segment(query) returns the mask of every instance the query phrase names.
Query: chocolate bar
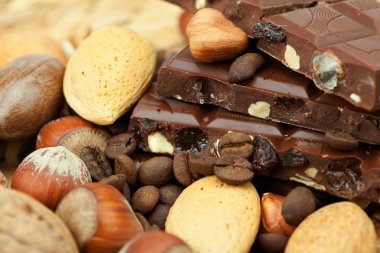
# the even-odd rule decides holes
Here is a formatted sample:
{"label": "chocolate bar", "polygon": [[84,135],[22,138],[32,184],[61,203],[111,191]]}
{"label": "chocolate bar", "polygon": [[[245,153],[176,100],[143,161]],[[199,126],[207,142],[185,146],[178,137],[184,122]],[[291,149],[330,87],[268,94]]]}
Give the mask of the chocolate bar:
{"label": "chocolate bar", "polygon": [[229,131],[244,132],[257,139],[264,139],[270,146],[262,148],[267,152],[275,152],[278,160],[274,165],[273,170],[268,171],[268,176],[276,178],[299,182],[339,197],[347,198],[362,197],[376,202],[380,200],[380,191],[377,190],[380,185],[380,148],[362,143],[355,151],[347,152],[338,151],[326,144],[324,135],[318,132],[258,119],[245,115],[231,112],[222,108],[209,105],[201,105],[186,103],[177,100],[161,98],[151,91],[144,95],[137,104],[132,114],[129,127],[129,132],[133,132],[139,143],[139,148],[148,152],[169,154],[174,155],[180,152],[191,152],[203,158],[209,158],[218,156],[217,147],[218,140]]}
{"label": "chocolate bar", "polygon": [[336,2],[341,0],[274,0],[270,1],[264,0],[242,0],[238,1],[234,0],[215,0],[211,1],[207,0],[165,0],[177,5],[189,11],[194,12],[201,8],[207,7],[216,9],[220,11],[229,19],[244,30],[244,31],[250,35],[253,25],[260,21],[262,17],[287,12],[294,10],[313,6],[317,3],[326,2]]}
{"label": "chocolate bar", "polygon": [[380,2],[376,0],[348,0],[337,3],[298,10],[264,18],[264,20],[282,28],[286,38],[284,42],[278,43],[272,43],[265,40],[260,40],[257,45],[259,49],[279,60],[292,69],[314,80],[315,84],[323,91],[340,96],[354,105],[368,111],[375,111],[380,109]]}
{"label": "chocolate bar", "polygon": [[207,64],[196,61],[192,56],[188,48],[185,48],[160,69],[157,91],[160,96],[173,97],[189,102],[204,104],[214,104],[225,108],[229,110],[276,121],[325,132],[340,132],[349,134],[361,141],[369,143],[380,144],[380,112],[369,113],[354,106],[341,98],[322,92],[313,85],[312,81],[302,75],[290,70],[277,61],[270,57],[266,57],[264,66],[256,72],[255,77],[237,85],[228,81],[228,71],[232,62],[230,61]]}

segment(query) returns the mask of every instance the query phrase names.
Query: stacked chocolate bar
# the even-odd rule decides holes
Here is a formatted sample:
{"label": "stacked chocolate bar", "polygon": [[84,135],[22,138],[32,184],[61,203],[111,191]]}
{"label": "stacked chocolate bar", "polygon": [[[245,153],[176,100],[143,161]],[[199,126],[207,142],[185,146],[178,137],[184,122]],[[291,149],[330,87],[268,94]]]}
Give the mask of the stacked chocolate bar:
{"label": "stacked chocolate bar", "polygon": [[[253,138],[254,153],[250,158],[256,173],[280,179],[295,181],[340,197],[349,199],[360,197],[379,203],[380,199],[380,110],[380,2],[376,0],[315,1],[307,0],[279,0],[275,1],[243,0],[198,1],[169,0],[193,12],[205,7],[219,10],[238,27],[245,31],[250,39],[248,48],[231,58],[211,62],[199,61],[191,44],[165,63],[160,71],[157,85],[140,100],[131,117],[130,129],[140,139],[140,147],[146,151],[173,155],[186,151],[204,158],[219,157],[219,140],[228,132],[245,132]],[[251,53],[262,56],[263,65],[245,78],[231,79],[231,69],[234,64],[246,68],[247,63],[238,65],[237,58]]]}

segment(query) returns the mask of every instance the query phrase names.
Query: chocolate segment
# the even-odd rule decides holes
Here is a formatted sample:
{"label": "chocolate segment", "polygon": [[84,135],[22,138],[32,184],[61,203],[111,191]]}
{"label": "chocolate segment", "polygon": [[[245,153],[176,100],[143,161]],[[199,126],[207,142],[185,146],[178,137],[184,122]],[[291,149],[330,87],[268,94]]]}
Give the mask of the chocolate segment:
{"label": "chocolate segment", "polygon": [[158,95],[168,97],[174,97],[189,102],[201,104],[212,104],[220,106],[232,111],[272,120],[324,132],[346,133],[364,142],[380,144],[380,112],[369,113],[354,106],[342,99],[333,95],[324,93],[315,87],[312,81],[302,75],[288,69],[283,65],[270,57],[266,57],[264,65],[256,72],[255,77],[238,84],[230,83],[228,79],[228,71],[232,61],[207,64],[197,62],[192,56],[189,50],[187,47],[161,68],[157,88]]}
{"label": "chocolate segment", "polygon": [[[156,145],[173,148],[165,148],[163,153],[173,155],[183,152],[190,152],[202,158],[210,159],[217,156],[218,140],[229,131],[242,132],[249,134],[257,144],[254,152],[259,152],[250,156],[249,161],[259,169],[254,171],[260,175],[261,171],[271,177],[299,182],[339,197],[347,198],[362,197],[377,202],[380,197],[378,189],[380,185],[380,147],[362,144],[354,151],[344,152],[331,148],[325,141],[325,135],[314,131],[283,125],[228,111],[222,108],[206,105],[190,104],[175,100],[161,98],[151,92],[141,98],[134,111],[131,118],[129,129],[139,141],[139,149],[150,152],[156,150]],[[190,130],[202,134],[200,146],[199,139],[185,140],[183,133]],[[266,169],[260,171],[260,167]]]}
{"label": "chocolate segment", "polygon": [[283,43],[273,43],[262,40],[257,43],[258,48],[279,60],[287,66],[296,71],[305,75],[313,80],[317,87],[326,92],[334,94],[343,98],[355,106],[370,111],[380,110],[380,2],[376,0],[349,0],[327,5],[321,5],[306,9],[301,9],[294,11],[264,18],[264,20],[282,28],[286,38]]}

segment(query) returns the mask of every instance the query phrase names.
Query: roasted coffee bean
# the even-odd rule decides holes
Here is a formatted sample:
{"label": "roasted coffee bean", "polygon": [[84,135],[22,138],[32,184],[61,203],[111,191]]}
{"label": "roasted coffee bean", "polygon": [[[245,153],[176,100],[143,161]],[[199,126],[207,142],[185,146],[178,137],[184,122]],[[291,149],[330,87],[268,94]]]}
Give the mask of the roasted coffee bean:
{"label": "roasted coffee bean", "polygon": [[258,69],[264,64],[264,59],[260,54],[254,53],[246,53],[234,60],[234,61],[231,65],[228,74],[229,82],[236,83],[238,83],[244,81],[253,77],[257,70]]}
{"label": "roasted coffee bean", "polygon": [[349,134],[345,133],[340,133],[326,132],[325,135],[325,140],[328,145],[335,149],[344,151],[348,151],[356,149],[358,147],[359,143],[354,137]]}
{"label": "roasted coffee bean", "polygon": [[219,139],[218,146],[218,151],[220,155],[220,156],[229,155],[238,155],[243,157],[244,158],[248,159],[252,155],[253,149],[253,144],[252,140],[249,135],[239,132],[232,132],[224,135]]}
{"label": "roasted coffee bean", "polygon": [[141,214],[146,214],[150,212],[154,209],[158,202],[160,198],[160,194],[158,189],[154,186],[144,186],[140,188],[133,194],[131,202],[132,208],[136,211],[143,213]]}
{"label": "roasted coffee bean", "polygon": [[126,183],[126,176],[123,174],[115,174],[117,175],[112,175],[106,178],[104,178],[99,182],[104,183],[112,186],[115,188],[120,191],[123,191],[124,186]]}
{"label": "roasted coffee bean", "polygon": [[194,180],[200,179],[203,176],[208,176],[213,175],[213,164],[215,160],[215,159],[211,157],[207,159],[200,157],[198,157],[192,153],[188,153],[188,164],[189,170]]}
{"label": "roasted coffee bean", "polygon": [[174,178],[173,169],[173,161],[171,158],[164,156],[159,156],[150,159],[142,163],[138,170],[138,178],[139,182],[143,185],[152,185],[158,187],[162,186],[166,184]]}
{"label": "roasted coffee bean", "polygon": [[181,193],[183,189],[181,186],[170,184],[169,184],[159,188],[160,196],[160,203],[167,205],[171,207],[174,203],[175,201]]}
{"label": "roasted coffee bean", "polygon": [[254,174],[252,170],[252,166],[249,161],[237,155],[226,155],[216,160],[214,164],[214,173],[218,179],[225,183],[234,185],[243,184],[250,181],[253,178]]}
{"label": "roasted coffee bean", "polygon": [[145,216],[138,212],[135,212],[135,214],[137,218],[142,226],[144,231],[148,231],[150,228],[151,227],[149,222],[145,217]]}
{"label": "roasted coffee bean", "polygon": [[164,230],[167,217],[169,213],[170,207],[166,205],[162,204],[158,204],[156,207],[149,216],[148,219],[149,223],[150,221],[151,226],[156,225],[161,229]]}
{"label": "roasted coffee bean", "polygon": [[191,184],[193,180],[192,176],[189,169],[188,160],[188,153],[179,153],[174,156],[173,163],[173,171],[175,179],[183,186],[187,186]]}
{"label": "roasted coffee bean", "polygon": [[282,208],[282,215],[287,223],[294,226],[298,226],[305,218],[316,210],[317,205],[317,201],[311,190],[305,187],[296,187],[285,197]]}
{"label": "roasted coffee bean", "polygon": [[263,234],[259,234],[255,242],[255,247],[260,251],[258,252],[273,253],[280,253],[284,252],[289,237],[285,235],[276,233],[261,233]]}
{"label": "roasted coffee bean", "polygon": [[309,164],[309,160],[308,159],[303,153],[296,149],[293,148],[289,150],[282,156],[281,161],[283,166],[286,167],[303,167],[308,165]]}
{"label": "roasted coffee bean", "polygon": [[136,184],[137,176],[137,171],[135,163],[129,156],[125,155],[121,155],[117,156],[114,162],[114,168],[115,174],[122,174],[126,175],[126,179],[128,184],[132,186]]}
{"label": "roasted coffee bean", "polygon": [[108,177],[112,175],[112,168],[110,164],[105,156],[102,151],[98,148],[96,148],[86,147],[81,150],[80,157],[86,165],[89,171],[92,178],[98,181],[102,180],[104,178]]}
{"label": "roasted coffee bean", "polygon": [[272,23],[267,21],[263,21],[255,24],[252,29],[252,33],[250,37],[264,40],[265,41],[271,43],[278,43],[284,40],[286,36],[281,28]]}
{"label": "roasted coffee bean", "polygon": [[123,133],[124,134],[119,134],[114,136],[110,138],[106,148],[105,153],[106,156],[111,159],[115,159],[117,156],[122,154],[127,155],[131,155],[135,151],[137,144],[137,143],[135,139],[131,134]]}
{"label": "roasted coffee bean", "polygon": [[269,140],[260,136],[255,136],[254,139],[253,144],[254,148],[253,157],[253,161],[252,163],[254,171],[260,174],[267,175],[277,164],[279,159],[278,158],[277,154]]}
{"label": "roasted coffee bean", "polygon": [[131,201],[131,194],[130,189],[128,183],[125,183],[125,185],[123,187],[122,193],[123,195],[130,204]]}

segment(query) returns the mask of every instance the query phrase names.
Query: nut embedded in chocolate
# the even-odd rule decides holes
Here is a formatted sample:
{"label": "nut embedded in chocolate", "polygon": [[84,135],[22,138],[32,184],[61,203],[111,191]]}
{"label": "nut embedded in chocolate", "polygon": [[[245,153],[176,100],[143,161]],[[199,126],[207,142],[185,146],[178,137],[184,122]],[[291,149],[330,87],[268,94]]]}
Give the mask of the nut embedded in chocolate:
{"label": "nut embedded in chocolate", "polygon": [[246,53],[237,58],[231,65],[229,69],[228,76],[229,82],[236,83],[238,83],[248,79],[252,78],[256,72],[264,63],[264,59],[260,54],[254,53]]}
{"label": "nut embedded in chocolate", "polygon": [[253,142],[254,149],[252,165],[255,172],[266,175],[277,165],[278,161],[278,156],[270,141],[263,137],[259,136],[255,136]]}
{"label": "nut embedded in chocolate", "polygon": [[214,164],[214,173],[219,180],[228,184],[236,185],[243,184],[250,181],[253,178],[254,174],[252,170],[252,164],[247,160],[240,156],[236,155],[226,155],[216,160]]}
{"label": "nut embedded in chocolate", "polygon": [[219,139],[218,144],[218,152],[220,156],[229,155],[239,155],[245,159],[249,159],[251,156],[253,152],[253,144],[252,140],[250,136],[244,133],[238,132],[231,132],[224,135]]}
{"label": "nut embedded in chocolate", "polygon": [[122,134],[116,135],[110,138],[105,151],[105,155],[109,158],[111,159],[115,159],[118,155],[122,154],[126,155],[130,155],[135,151],[137,144],[136,140],[134,138],[131,134],[124,133]]}
{"label": "nut embedded in chocolate", "polygon": [[266,42],[273,43],[277,43],[281,42],[286,39],[284,38],[286,37],[282,29],[271,22],[265,21],[257,23],[252,27],[252,33],[250,37],[265,40]]}
{"label": "nut embedded in chocolate", "polygon": [[331,52],[324,52],[314,56],[312,63],[316,82],[316,85],[326,92],[331,92],[342,82],[341,79],[344,75],[340,60]]}
{"label": "nut embedded in chocolate", "polygon": [[91,177],[99,181],[103,179],[112,175],[112,168],[107,159],[101,150],[97,147],[93,148],[89,147],[84,147],[80,153],[80,157],[86,165],[90,173]]}

